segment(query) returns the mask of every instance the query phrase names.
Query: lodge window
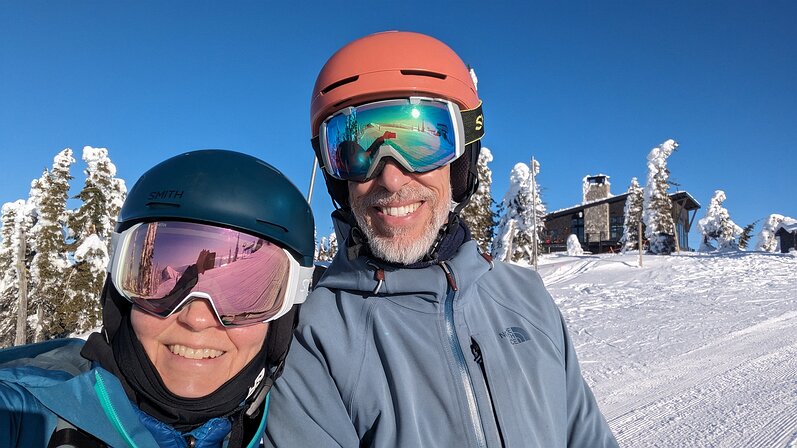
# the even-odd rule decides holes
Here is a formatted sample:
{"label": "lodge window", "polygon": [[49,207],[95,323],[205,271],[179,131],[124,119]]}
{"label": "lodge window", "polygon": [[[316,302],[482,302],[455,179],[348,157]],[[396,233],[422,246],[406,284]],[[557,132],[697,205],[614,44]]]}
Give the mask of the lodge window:
{"label": "lodge window", "polygon": [[624,229],[624,215],[616,215],[610,217],[610,240],[618,240],[622,237]]}
{"label": "lodge window", "polygon": [[571,234],[575,234],[578,238],[580,242],[584,242],[584,221],[583,214],[579,213],[578,215],[574,215],[571,221]]}

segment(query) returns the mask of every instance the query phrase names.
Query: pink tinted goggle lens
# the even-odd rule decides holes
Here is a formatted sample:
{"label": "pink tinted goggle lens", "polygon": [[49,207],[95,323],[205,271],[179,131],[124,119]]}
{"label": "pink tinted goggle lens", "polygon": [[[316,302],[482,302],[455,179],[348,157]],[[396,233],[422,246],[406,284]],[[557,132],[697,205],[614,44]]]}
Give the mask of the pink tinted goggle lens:
{"label": "pink tinted goggle lens", "polygon": [[117,288],[125,297],[141,309],[162,317],[168,316],[191,300],[199,298],[209,300],[222,325],[244,325],[267,321],[278,313],[286,299],[285,294],[291,264],[285,251],[280,247],[264,239],[231,229],[187,222],[153,222],[139,225],[125,232],[116,277],[112,277]]}

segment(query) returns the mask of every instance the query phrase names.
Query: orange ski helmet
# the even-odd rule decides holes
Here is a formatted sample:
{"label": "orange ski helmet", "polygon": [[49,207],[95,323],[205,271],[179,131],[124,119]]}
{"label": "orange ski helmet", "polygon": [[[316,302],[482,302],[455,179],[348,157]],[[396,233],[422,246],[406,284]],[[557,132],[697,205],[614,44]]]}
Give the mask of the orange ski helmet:
{"label": "orange ski helmet", "polygon": [[[421,96],[446,99],[457,104],[461,110],[475,109],[482,105],[468,68],[453,50],[437,39],[420,33],[395,31],[386,31],[366,36],[349,43],[336,52],[326,63],[319,73],[314,86],[311,101],[311,132],[317,157],[321,160],[317,143],[321,123],[328,117],[343,108],[380,100]],[[479,140],[467,144],[463,155],[451,164],[452,199],[463,206],[477,188],[476,163],[481,145]],[[349,208],[347,182],[332,178],[323,170],[328,190],[333,199],[344,208]]]}

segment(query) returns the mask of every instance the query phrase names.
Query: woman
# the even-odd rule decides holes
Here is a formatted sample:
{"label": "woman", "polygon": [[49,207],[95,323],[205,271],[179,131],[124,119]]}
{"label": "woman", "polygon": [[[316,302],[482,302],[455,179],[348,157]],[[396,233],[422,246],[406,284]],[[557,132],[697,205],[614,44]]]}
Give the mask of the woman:
{"label": "woman", "polygon": [[101,300],[103,308],[103,331],[91,335],[86,343],[73,339],[56,340],[0,351],[0,446],[246,447],[259,445],[266,423],[269,388],[280,374],[291,338],[297,304],[304,302],[311,279],[315,229],[310,208],[300,192],[278,170],[255,158],[231,151],[201,150],[173,157],[147,171],[132,188],[119,215],[107,277]]}

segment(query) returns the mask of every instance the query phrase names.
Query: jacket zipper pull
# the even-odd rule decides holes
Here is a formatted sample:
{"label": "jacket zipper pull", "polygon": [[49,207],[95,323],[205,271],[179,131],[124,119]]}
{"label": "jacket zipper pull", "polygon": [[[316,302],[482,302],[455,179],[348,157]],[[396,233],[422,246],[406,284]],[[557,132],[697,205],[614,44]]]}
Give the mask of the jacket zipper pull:
{"label": "jacket zipper pull", "polygon": [[384,283],[385,275],[384,269],[383,269],[375,264],[368,261],[367,265],[375,269],[374,278],[378,282],[374,290],[373,289],[373,294],[378,294],[382,287]]}
{"label": "jacket zipper pull", "polygon": [[442,261],[441,261],[437,263],[440,265],[444,272],[446,276],[447,281],[449,285],[453,291],[458,291],[458,288],[455,281],[454,277],[446,263]]}
{"label": "jacket zipper pull", "polygon": [[474,360],[477,364],[482,365],[483,365],[483,361],[482,356],[479,345],[472,339],[471,349],[472,353],[474,356]]}
{"label": "jacket zipper pull", "polygon": [[188,448],[194,448],[196,445],[196,440],[192,435],[188,435],[184,437],[185,440]]}

